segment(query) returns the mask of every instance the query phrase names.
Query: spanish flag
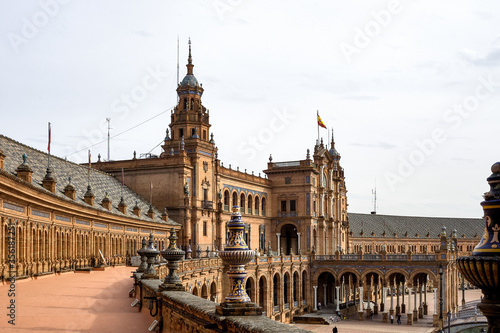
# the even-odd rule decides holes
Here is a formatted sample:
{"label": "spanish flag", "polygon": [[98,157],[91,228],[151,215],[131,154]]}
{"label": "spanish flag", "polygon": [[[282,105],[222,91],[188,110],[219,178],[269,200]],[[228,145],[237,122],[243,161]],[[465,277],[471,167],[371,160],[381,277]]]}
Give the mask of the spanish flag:
{"label": "spanish flag", "polygon": [[326,129],[327,128],[326,126],[322,120],[319,115],[319,113],[317,114],[317,118],[318,126],[319,126]]}

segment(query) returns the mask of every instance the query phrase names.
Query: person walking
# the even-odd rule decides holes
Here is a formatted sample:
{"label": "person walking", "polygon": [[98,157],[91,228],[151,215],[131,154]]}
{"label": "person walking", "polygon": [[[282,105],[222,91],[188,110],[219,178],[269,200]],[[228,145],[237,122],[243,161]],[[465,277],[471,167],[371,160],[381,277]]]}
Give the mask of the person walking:
{"label": "person walking", "polygon": [[338,330],[336,326],[332,329],[332,333],[338,333]]}
{"label": "person walking", "polygon": [[391,324],[393,324],[394,318],[392,314],[391,313],[390,318]]}
{"label": "person walking", "polygon": [[397,320],[397,324],[400,325],[401,325],[401,314],[399,314]]}

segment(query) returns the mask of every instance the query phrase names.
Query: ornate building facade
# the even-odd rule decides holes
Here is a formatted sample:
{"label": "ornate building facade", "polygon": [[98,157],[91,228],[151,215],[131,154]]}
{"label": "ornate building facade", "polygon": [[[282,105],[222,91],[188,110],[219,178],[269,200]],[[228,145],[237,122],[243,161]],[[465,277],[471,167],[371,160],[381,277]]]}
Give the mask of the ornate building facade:
{"label": "ornate building facade", "polygon": [[[239,206],[245,225],[245,242],[260,255],[247,265],[249,274],[245,284],[253,302],[263,306],[267,316],[288,323],[294,315],[315,310],[318,303],[330,306],[348,307],[355,299],[369,300],[377,304],[377,309],[383,309],[382,297],[391,288],[398,296],[391,310],[406,313],[405,305],[414,301],[413,309],[427,315],[436,313],[424,307],[427,291],[435,291],[434,297],[441,293],[440,279],[443,280],[444,311],[456,310],[460,302],[458,292],[460,283],[454,261],[458,253],[469,253],[481,232],[477,219],[453,219],[393,217],[347,213],[347,189],[339,154],[332,136],[329,146],[318,140],[311,151],[307,151],[303,160],[276,162],[270,157],[264,177],[226,167],[218,158],[217,148],[210,130],[209,111],[202,103],[203,88],[194,75],[190,46],[186,75],[177,87],[179,102],[172,112],[161,155],[155,158],[93,163],[96,169],[118,176],[125,169],[125,184],[144,197],[148,195],[148,183],[153,182],[155,190],[153,205],[167,208],[173,218],[182,224],[179,242],[187,252],[187,258],[180,270],[187,291],[205,299],[219,300],[229,291],[222,274],[224,268],[220,260],[211,256],[225,244],[231,207]],[[408,288],[419,294],[420,301],[405,299]],[[445,231],[459,229],[463,233]],[[443,275],[438,274],[441,265]]]}
{"label": "ornate building facade", "polygon": [[0,135],[0,217],[1,221],[0,274],[2,281],[13,277],[17,279],[38,277],[97,265],[100,261],[115,265],[124,265],[127,257],[134,254],[140,246],[142,236],[153,232],[159,246],[163,246],[167,230],[173,227],[179,229],[180,225],[155,208],[112,176],[46,154]]}
{"label": "ornate building facade", "polygon": [[[28,277],[94,266],[100,257],[111,263],[122,264],[140,248],[140,239],[152,232],[159,248],[164,246],[167,228],[176,228],[180,237],[178,243],[186,252],[186,259],[180,263],[179,274],[187,292],[219,303],[229,290],[225,267],[216,254],[226,243],[232,206],[239,206],[245,226],[245,242],[258,254],[247,266],[246,288],[253,302],[263,307],[267,317],[289,323],[294,316],[316,310],[319,303],[363,318],[363,301],[373,302],[375,312],[390,313],[411,313],[412,321],[430,314],[437,320],[437,309],[426,309],[427,297],[444,298],[444,311],[456,311],[460,302],[458,291],[461,283],[455,264],[456,256],[469,254],[482,231],[478,219],[459,219],[419,218],[348,213],[346,180],[333,137],[328,145],[320,140],[298,160],[277,162],[270,157],[264,177],[224,166],[218,158],[218,150],[210,130],[209,111],[202,103],[203,88],[194,75],[194,67],[190,47],[186,75],[177,88],[179,102],[173,110],[160,157],[136,158],[120,161],[96,161],[91,169],[51,157],[50,168],[46,168],[47,155],[4,137],[0,137],[0,209],[3,245],[0,250],[2,277]],[[8,246],[12,225],[15,229],[15,250]],[[9,255],[14,250],[16,271],[11,272]],[[160,277],[165,274],[165,266],[159,265]],[[394,296],[393,302],[386,304],[388,295]],[[22,154],[28,154],[28,160],[21,161]]]}

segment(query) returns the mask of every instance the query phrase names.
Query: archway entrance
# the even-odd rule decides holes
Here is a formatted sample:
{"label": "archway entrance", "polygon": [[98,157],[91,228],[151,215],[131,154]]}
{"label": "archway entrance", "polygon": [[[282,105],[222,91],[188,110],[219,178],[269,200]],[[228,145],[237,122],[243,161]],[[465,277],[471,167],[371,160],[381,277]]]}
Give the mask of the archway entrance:
{"label": "archway entrance", "polygon": [[332,273],[326,272],[322,272],[318,278],[318,289],[317,293],[318,302],[320,302],[323,307],[333,306],[335,299],[335,279]]}
{"label": "archway entrance", "polygon": [[292,253],[297,254],[299,249],[298,242],[297,228],[292,224],[286,224],[281,228],[280,233],[280,245],[282,249],[283,247],[284,254],[289,255]]}

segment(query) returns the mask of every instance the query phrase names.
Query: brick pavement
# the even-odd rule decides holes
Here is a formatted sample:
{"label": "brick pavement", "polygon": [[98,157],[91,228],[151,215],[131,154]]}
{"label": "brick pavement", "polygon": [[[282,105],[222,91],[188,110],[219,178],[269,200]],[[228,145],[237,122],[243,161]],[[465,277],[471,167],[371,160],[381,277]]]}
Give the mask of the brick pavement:
{"label": "brick pavement", "polygon": [[152,322],[146,310],[139,314],[137,309],[130,306],[133,300],[127,296],[133,284],[130,272],[135,268],[123,267],[109,268],[105,271],[95,271],[91,273],[65,273],[61,275],[51,276],[42,279],[26,281],[20,280],[16,283],[16,326],[7,323],[8,285],[0,285],[0,332],[141,332],[145,332]]}

